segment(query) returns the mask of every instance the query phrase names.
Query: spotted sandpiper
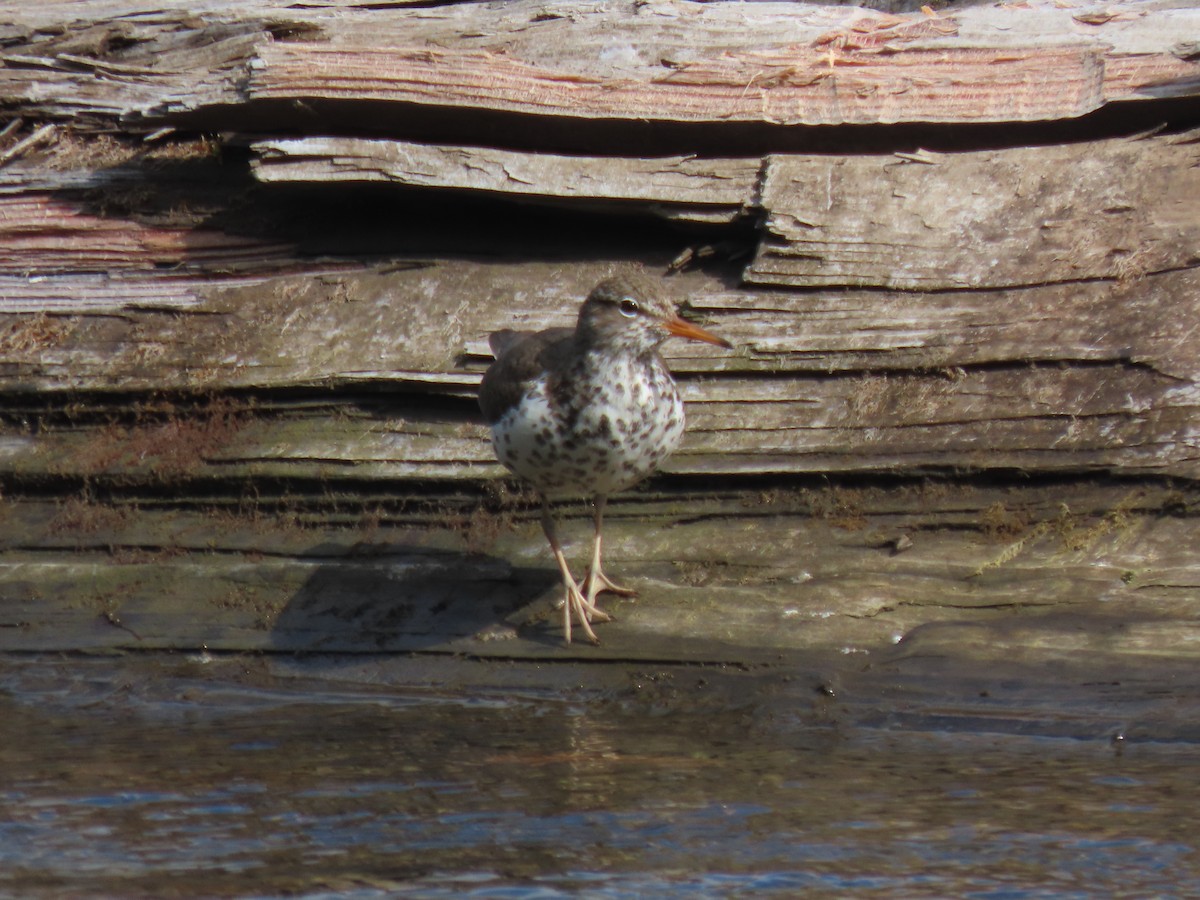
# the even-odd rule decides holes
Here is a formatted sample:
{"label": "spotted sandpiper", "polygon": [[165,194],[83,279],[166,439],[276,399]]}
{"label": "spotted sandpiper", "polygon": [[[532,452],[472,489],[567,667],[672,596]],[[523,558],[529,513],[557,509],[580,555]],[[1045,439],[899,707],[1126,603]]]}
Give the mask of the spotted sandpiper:
{"label": "spotted sandpiper", "polygon": [[[650,279],[631,273],[602,280],[582,304],[575,328],[554,328],[534,333],[503,330],[490,335],[489,344],[497,359],[483,376],[479,404],[492,429],[493,445],[499,461],[541,493],[543,529],[561,574],[565,591],[564,628],[566,642],[570,644],[573,616],[590,642],[599,643],[590,623],[610,620],[595,604],[601,591],[630,597],[636,592],[613,583],[604,573],[601,565],[602,521],[607,497],[648,477],[678,445],[684,430],[684,407],[672,377],[657,349],[671,335],[731,348],[727,341],[683,319]],[[550,501],[570,497],[590,497],[594,503],[594,535],[590,565],[582,583],[574,580],[557,537]]]}

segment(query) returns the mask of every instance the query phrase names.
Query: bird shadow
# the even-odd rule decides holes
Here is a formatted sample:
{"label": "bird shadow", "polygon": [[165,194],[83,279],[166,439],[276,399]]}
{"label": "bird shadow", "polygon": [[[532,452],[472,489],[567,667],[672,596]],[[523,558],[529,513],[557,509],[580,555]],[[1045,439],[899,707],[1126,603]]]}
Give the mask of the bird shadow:
{"label": "bird shadow", "polygon": [[489,641],[528,636],[536,640],[548,630],[537,604],[540,600],[547,609],[560,579],[550,569],[516,567],[497,557],[432,549],[408,544],[376,544],[353,553],[322,557],[320,546],[309,550],[313,570],[274,618],[270,639],[272,649],[291,652],[376,652],[434,650],[459,651],[464,640]]}

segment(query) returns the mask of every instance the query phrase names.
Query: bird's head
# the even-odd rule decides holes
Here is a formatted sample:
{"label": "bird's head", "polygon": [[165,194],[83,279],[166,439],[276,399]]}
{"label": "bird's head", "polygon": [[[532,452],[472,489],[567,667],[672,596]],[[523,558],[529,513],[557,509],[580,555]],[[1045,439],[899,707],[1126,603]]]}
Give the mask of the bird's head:
{"label": "bird's head", "polygon": [[591,292],[581,308],[576,328],[577,337],[589,344],[600,343],[618,352],[632,352],[640,355],[656,348],[671,335],[709,343],[729,349],[733,347],[729,342],[681,318],[676,308],[663,294],[652,280],[630,273],[604,279]]}

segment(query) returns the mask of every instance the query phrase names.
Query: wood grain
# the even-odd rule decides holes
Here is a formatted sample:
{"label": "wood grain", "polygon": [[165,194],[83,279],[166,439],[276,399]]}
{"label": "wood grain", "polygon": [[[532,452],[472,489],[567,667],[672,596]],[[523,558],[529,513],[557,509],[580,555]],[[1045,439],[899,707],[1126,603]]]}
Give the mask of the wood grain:
{"label": "wood grain", "polygon": [[582,120],[798,124],[1037,121],[1080,116],[1113,101],[1195,96],[1200,87],[1200,62],[1173,49],[1183,35],[1200,33],[1196,10],[1155,2],[1080,21],[1069,8],[971,7],[940,15],[890,15],[866,10],[781,3],[695,3],[678,0],[577,5],[567,15],[530,0],[488,4],[301,5],[262,0],[245,3],[211,0],[177,11],[106,0],[86,5],[59,0],[17,9],[0,34],[5,39],[0,94],[5,107],[49,118],[94,117],[158,124],[203,112],[207,120],[254,121],[240,106],[271,101],[291,107],[291,119],[312,121],[304,103],[363,104],[491,111]]}
{"label": "wood grain", "polygon": [[719,159],[684,156],[653,158],[578,156],[508,151],[493,148],[345,138],[306,138],[253,144],[255,176],[267,183],[381,183],[590,203],[618,201],[637,204],[666,218],[725,224],[748,212],[756,190],[761,162],[757,159]]}
{"label": "wood grain", "polygon": [[1061,281],[1119,280],[1200,263],[1200,211],[1191,199],[1200,195],[1200,145],[1167,137],[1149,146],[1135,140],[972,153],[858,157],[774,156],[768,160],[762,194],[766,232],[757,256],[745,274],[750,282],[804,287],[865,286],[931,290],[1009,287]]}

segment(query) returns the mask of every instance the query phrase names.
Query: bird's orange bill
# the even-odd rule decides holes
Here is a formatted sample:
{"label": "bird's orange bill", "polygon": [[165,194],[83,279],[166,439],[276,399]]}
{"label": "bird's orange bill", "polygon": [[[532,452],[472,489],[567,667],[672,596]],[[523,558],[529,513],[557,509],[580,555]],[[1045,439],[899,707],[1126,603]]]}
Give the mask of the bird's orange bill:
{"label": "bird's orange bill", "polygon": [[731,350],[733,345],[728,341],[709,332],[679,317],[674,317],[663,322],[663,327],[673,335],[696,341],[701,341],[717,345]]}

